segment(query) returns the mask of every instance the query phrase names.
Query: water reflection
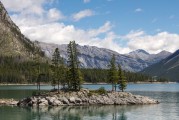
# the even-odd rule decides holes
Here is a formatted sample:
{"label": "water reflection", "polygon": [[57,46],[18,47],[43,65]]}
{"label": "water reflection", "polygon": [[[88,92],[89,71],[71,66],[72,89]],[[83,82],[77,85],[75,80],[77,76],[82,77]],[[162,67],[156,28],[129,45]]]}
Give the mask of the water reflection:
{"label": "water reflection", "polygon": [[119,117],[119,119],[114,119],[117,120],[127,120],[127,116],[123,113],[125,112],[122,112]]}
{"label": "water reflection", "polygon": [[[168,84],[144,85],[138,84],[136,85],[134,84],[128,87],[131,89],[135,89],[135,91],[130,91],[135,94],[147,96],[156,99],[160,101],[160,104],[154,105],[146,105],[142,106],[138,105],[134,106],[68,106],[52,107],[28,108],[10,107],[4,106],[0,106],[0,120],[152,120],[179,120],[179,88],[179,84]],[[27,96],[31,96],[33,90],[28,89],[32,87],[26,86],[22,86],[23,88],[22,89],[19,85],[18,88],[22,90],[14,90],[14,87],[11,91],[11,86],[0,86],[0,98],[12,98],[19,99]],[[145,86],[150,86],[150,89],[154,89],[151,92],[147,91],[149,87],[148,88]],[[136,91],[139,88],[143,88],[143,91]],[[168,92],[164,92],[163,90],[168,90]],[[154,92],[154,90],[158,91],[159,92]],[[100,87],[98,86],[96,85],[96,87]]]}
{"label": "water reflection", "polygon": [[93,119],[98,120],[127,120],[127,117],[126,112],[129,112],[134,109],[139,109],[144,106],[140,105],[138,106],[68,106],[50,107],[45,107],[23,108],[26,112],[27,110],[30,116],[29,117],[29,118],[33,118],[33,120],[95,120]]}
{"label": "water reflection", "polygon": [[69,106],[49,107],[42,107],[36,108],[37,107],[32,108],[28,107],[21,108],[23,107],[14,107],[0,106],[0,120],[151,120],[152,117],[152,120],[171,120],[169,119],[175,120],[179,120],[179,104],[175,103],[169,103],[171,104],[165,103],[160,103],[162,104],[152,105],[144,105],[124,106]]}

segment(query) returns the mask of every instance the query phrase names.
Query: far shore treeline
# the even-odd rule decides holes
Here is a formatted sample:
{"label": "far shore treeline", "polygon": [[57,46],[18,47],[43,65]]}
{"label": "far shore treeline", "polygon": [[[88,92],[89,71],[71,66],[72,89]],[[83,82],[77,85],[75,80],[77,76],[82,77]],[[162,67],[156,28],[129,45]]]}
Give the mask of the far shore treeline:
{"label": "far shore treeline", "polygon": [[[76,45],[75,41],[71,41],[68,46],[68,61],[65,63],[63,60],[60,55],[60,52],[56,47],[52,60],[46,60],[42,62],[42,61],[39,57],[35,57],[31,60],[25,60],[20,56],[0,56],[0,84],[12,83],[16,83],[23,84],[23,83],[30,84],[39,82],[44,83],[51,84],[54,86],[60,84],[66,83],[69,87],[71,87],[75,89],[80,89],[78,85],[78,84],[82,84],[82,80],[83,82],[92,83],[110,83],[108,79],[109,79],[108,75],[109,71],[108,69],[99,69],[95,68],[91,69],[85,68],[79,68],[79,64],[80,64],[77,58],[77,55],[78,51],[75,46]],[[145,75],[138,73],[134,73],[127,71],[122,70],[123,73],[127,82],[148,82],[153,81],[153,77]],[[166,79],[162,79],[158,78],[157,81],[162,82],[169,81]],[[72,78],[75,78],[76,82],[75,83],[68,81]],[[70,71],[75,71],[75,74],[70,73]],[[71,60],[75,60],[75,62],[73,61]],[[69,53],[72,52],[74,53]],[[57,81],[60,80],[62,81]]]}

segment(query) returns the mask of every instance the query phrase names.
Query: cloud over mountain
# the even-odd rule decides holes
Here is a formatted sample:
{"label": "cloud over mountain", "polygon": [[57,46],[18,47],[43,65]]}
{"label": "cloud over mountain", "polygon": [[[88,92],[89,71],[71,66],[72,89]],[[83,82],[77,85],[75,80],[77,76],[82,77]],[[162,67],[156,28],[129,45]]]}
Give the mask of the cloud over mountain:
{"label": "cloud over mountain", "polygon": [[[157,53],[163,50],[167,50],[168,51],[173,52],[179,48],[179,34],[160,30],[156,33],[151,35],[142,30],[132,30],[122,35],[116,33],[115,28],[119,31],[124,28],[117,27],[115,22],[113,22],[110,18],[103,21],[92,21],[100,24],[93,26],[90,20],[89,27],[84,27],[78,26],[83,19],[87,23],[88,18],[96,17],[100,16],[100,12],[96,11],[101,8],[91,9],[84,7],[83,9],[79,8],[79,12],[73,13],[65,14],[65,12],[58,8],[54,5],[57,1],[61,4],[58,0],[36,0],[38,1],[32,0],[1,0],[10,13],[12,20],[18,25],[22,32],[25,35],[32,40],[36,40],[44,42],[60,44],[66,44],[70,41],[75,39],[78,44],[85,45],[90,45],[105,48],[111,49],[120,53],[127,53],[134,50],[139,49],[143,49],[151,53]],[[140,13],[143,9],[139,8],[135,11]],[[91,1],[89,0],[85,0],[81,3],[83,4]],[[99,15],[95,15],[97,12]],[[84,5],[89,5],[88,3]]]}

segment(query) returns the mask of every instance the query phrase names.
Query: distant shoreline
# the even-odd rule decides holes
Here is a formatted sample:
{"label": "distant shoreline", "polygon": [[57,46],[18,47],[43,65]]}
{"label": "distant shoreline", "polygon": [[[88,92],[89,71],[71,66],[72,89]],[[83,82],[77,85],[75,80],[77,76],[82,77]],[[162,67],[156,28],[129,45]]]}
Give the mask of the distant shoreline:
{"label": "distant shoreline", "polygon": [[[169,84],[176,83],[178,82],[128,82],[128,84]],[[8,84],[6,83],[2,83],[4,84],[0,84],[0,86],[15,86],[13,85],[25,86],[38,85],[36,83],[32,84],[24,84],[26,83],[21,84],[17,83],[16,85],[16,83],[12,83]],[[83,85],[107,85],[110,83],[83,83]],[[41,83],[42,86],[52,85],[49,83],[50,84],[47,83]]]}
{"label": "distant shoreline", "polygon": [[[176,83],[178,82],[128,82],[128,84],[167,84]],[[82,85],[106,85],[110,83],[108,83],[85,83]]]}

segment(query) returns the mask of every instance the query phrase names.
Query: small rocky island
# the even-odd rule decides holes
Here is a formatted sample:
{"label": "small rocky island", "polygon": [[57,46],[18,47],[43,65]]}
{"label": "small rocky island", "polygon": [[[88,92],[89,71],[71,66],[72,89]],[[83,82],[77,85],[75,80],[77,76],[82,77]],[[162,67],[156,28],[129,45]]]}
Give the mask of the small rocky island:
{"label": "small rocky island", "polygon": [[19,106],[65,106],[63,105],[70,106],[89,105],[125,105],[144,104],[156,104],[160,103],[156,100],[146,97],[138,95],[134,95],[130,93],[124,92],[108,92],[104,94],[100,94],[98,93],[92,92],[86,89],[83,89],[77,92],[68,91],[68,92],[63,91],[55,92],[50,92],[46,94],[38,96],[34,96],[22,99],[16,104]]}

